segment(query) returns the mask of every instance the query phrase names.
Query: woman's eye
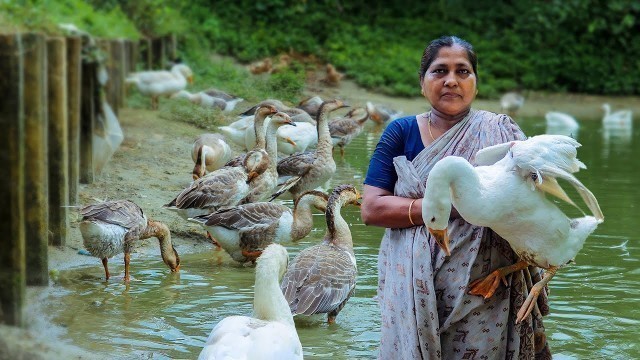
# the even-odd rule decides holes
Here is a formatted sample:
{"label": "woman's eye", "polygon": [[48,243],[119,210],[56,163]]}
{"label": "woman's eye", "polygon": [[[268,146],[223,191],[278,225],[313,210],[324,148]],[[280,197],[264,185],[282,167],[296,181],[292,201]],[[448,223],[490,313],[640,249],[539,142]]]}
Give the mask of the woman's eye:
{"label": "woman's eye", "polygon": [[468,69],[460,69],[459,72],[464,74],[468,74],[470,73]]}
{"label": "woman's eye", "polygon": [[446,72],[446,70],[444,69],[436,69],[432,72],[435,73],[439,73],[441,74]]}

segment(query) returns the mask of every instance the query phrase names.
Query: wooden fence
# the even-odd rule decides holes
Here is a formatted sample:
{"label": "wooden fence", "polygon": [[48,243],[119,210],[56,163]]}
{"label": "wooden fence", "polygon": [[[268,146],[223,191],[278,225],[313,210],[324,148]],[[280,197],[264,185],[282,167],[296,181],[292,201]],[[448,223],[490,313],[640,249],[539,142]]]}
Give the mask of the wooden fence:
{"label": "wooden fence", "polygon": [[24,322],[23,310],[27,285],[47,286],[49,281],[48,266],[48,245],[64,246],[69,232],[69,205],[78,205],[78,183],[93,183],[96,171],[93,161],[93,137],[102,90],[115,113],[125,105],[125,77],[139,65],[140,69],[163,69],[176,57],[176,36],[136,41],[117,39],[97,39],[97,46],[105,56],[105,63],[109,80],[103,90],[97,80],[98,63],[89,60],[86,52],[88,37],[52,37],[37,33],[18,33],[14,34],[0,34],[0,113],[0,160],[7,171],[0,181],[0,243],[0,323],[21,326]]}

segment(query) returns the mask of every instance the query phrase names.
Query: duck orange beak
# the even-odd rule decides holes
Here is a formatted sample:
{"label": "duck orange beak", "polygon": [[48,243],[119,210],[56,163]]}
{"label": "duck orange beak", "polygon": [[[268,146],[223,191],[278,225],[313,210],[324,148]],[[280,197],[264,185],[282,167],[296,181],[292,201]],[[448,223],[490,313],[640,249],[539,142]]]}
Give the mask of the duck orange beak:
{"label": "duck orange beak", "polygon": [[435,239],[438,245],[440,246],[447,256],[450,256],[450,251],[449,246],[450,240],[447,231],[447,229],[440,230],[436,230],[429,228],[427,228],[428,230]]}
{"label": "duck orange beak", "polygon": [[292,138],[287,137],[283,137],[283,138],[285,141],[293,146],[297,146],[296,142],[291,139]]}
{"label": "duck orange beak", "polygon": [[189,76],[187,79],[187,80],[189,84],[193,84],[194,78],[193,80],[193,76]]}

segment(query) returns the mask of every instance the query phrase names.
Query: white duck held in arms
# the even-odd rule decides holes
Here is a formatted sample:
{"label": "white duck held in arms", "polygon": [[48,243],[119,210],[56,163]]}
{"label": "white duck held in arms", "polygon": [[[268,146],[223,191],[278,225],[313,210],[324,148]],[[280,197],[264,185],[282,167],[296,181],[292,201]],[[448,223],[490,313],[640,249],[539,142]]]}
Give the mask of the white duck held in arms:
{"label": "white duck held in arms", "polygon": [[178,254],[172,244],[170,231],[166,225],[158,221],[149,220],[138,205],[128,200],[113,200],[85,206],[79,210],[82,217],[79,227],[82,235],[84,245],[91,255],[101,258],[105,272],[106,281],[111,277],[108,268],[108,258],[124,252],[125,272],[124,281],[129,282],[130,278],[129,273],[130,253],[134,241],[154,237],[158,238],[162,257],[166,265],[174,272],[179,271],[180,261]]}
{"label": "white duck held in arms", "polygon": [[286,249],[278,244],[271,244],[264,251],[257,261],[255,280],[253,310],[253,317],[243,316],[230,316],[223,319],[213,328],[198,358],[200,360],[213,360],[223,359],[227,360],[246,359],[265,360],[269,359],[278,360],[292,360],[303,359],[303,353],[302,348],[289,307],[279,287],[279,280],[287,268],[288,256]]}
{"label": "white duck held in arms", "polygon": [[[473,167],[466,159],[454,156],[445,157],[435,164],[428,177],[422,208],[422,214],[425,225],[445,252],[449,255],[449,242],[447,230],[452,204],[466,221],[475,225],[489,227],[506,240],[520,259],[516,264],[495,270],[484,279],[478,279],[470,284],[470,294],[491,297],[501,282],[506,283],[506,275],[533,265],[546,270],[543,279],[534,285],[517,315],[517,324],[526,318],[534,308],[538,295],[560,268],[572,260],[581,249],[586,239],[604,219],[596,198],[572,173],[586,166],[575,157],[580,144],[572,138],[561,135],[538,135],[523,141],[514,141],[485,148],[476,153],[477,167]],[[551,201],[545,197],[545,193],[551,194],[577,207],[559,185],[556,179],[563,179],[573,185],[594,216],[569,218]]]}

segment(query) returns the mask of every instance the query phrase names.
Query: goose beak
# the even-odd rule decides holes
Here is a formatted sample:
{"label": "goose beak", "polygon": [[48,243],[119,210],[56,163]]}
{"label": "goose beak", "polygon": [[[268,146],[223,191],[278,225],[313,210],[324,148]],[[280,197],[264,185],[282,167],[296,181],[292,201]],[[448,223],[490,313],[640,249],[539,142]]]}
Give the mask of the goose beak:
{"label": "goose beak", "polygon": [[360,204],[359,200],[362,199],[362,195],[358,192],[356,190],[356,199],[350,204],[357,206],[357,207],[361,207],[361,202]]}
{"label": "goose beak", "polygon": [[250,182],[253,179],[259,175],[259,173],[255,171],[251,171],[250,173],[249,171],[248,177],[248,181],[246,182]]}
{"label": "goose beak", "polygon": [[283,139],[288,143],[292,145],[293,146],[297,146],[297,145],[293,140],[288,137],[284,137]]}
{"label": "goose beak", "polygon": [[180,268],[180,265],[175,266],[177,267],[171,269],[171,272],[179,272]]}
{"label": "goose beak", "polygon": [[436,230],[429,228],[428,229],[428,230],[435,239],[438,245],[440,246],[447,256],[450,256],[450,251],[449,246],[450,240],[446,228],[442,230]]}

